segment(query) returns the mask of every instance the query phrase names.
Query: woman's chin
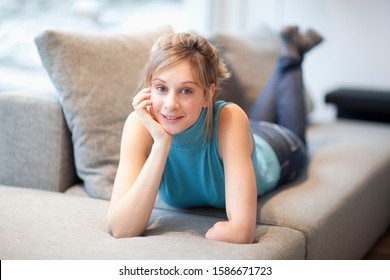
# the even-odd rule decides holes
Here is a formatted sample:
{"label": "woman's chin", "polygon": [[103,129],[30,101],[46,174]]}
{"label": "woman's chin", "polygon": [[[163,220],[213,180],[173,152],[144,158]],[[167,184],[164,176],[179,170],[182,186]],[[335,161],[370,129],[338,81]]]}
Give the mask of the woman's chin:
{"label": "woman's chin", "polygon": [[174,136],[181,133],[182,131],[183,130],[171,129],[164,128],[167,133],[173,136]]}
{"label": "woman's chin", "polygon": [[186,127],[184,130],[182,127],[172,126],[163,126],[164,130],[169,134],[173,136],[174,136],[181,133],[182,132],[186,130]]}

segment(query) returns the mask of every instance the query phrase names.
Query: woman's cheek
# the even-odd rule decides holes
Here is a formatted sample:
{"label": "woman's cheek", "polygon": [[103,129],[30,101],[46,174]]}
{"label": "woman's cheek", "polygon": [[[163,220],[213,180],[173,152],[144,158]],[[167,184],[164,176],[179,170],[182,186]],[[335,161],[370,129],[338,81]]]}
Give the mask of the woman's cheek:
{"label": "woman's cheek", "polygon": [[151,107],[150,105],[149,111],[151,115],[154,120],[158,121],[158,120],[154,111],[154,109],[153,104]]}

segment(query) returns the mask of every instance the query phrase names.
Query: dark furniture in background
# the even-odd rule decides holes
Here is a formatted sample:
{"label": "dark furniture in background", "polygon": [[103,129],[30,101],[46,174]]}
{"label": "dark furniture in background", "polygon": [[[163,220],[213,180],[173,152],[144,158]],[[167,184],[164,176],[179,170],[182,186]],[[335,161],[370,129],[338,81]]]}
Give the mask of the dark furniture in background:
{"label": "dark furniture in background", "polygon": [[326,94],[324,102],[336,105],[337,109],[337,117],[342,118],[355,119],[390,123],[390,90],[386,91],[382,90],[360,89],[348,88],[340,88]]}

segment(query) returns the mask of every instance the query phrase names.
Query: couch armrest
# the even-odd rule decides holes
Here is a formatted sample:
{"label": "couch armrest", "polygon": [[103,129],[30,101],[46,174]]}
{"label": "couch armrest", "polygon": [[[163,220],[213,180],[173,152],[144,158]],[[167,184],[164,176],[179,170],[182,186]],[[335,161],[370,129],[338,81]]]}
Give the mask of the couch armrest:
{"label": "couch armrest", "polygon": [[0,93],[0,184],[5,185],[16,186],[63,192],[67,188],[78,181],[75,170],[72,146],[70,133],[64,119],[61,107],[57,100],[56,94],[52,94],[12,92],[13,93]]}

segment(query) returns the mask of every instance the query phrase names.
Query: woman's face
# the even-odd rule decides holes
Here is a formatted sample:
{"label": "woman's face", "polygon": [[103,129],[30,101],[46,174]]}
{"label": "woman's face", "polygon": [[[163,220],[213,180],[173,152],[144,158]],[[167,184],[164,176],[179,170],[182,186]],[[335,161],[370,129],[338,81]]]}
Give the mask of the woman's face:
{"label": "woman's face", "polygon": [[152,79],[151,84],[151,98],[153,102],[152,111],[155,118],[169,134],[173,135],[181,133],[193,125],[197,120],[200,115],[202,108],[207,106],[207,99],[201,83],[195,79],[189,61],[184,61],[161,72]]}

